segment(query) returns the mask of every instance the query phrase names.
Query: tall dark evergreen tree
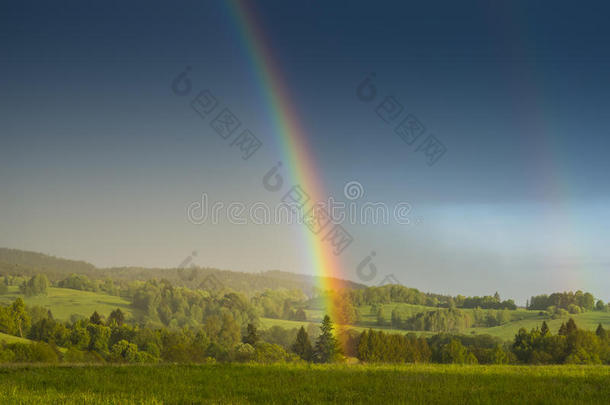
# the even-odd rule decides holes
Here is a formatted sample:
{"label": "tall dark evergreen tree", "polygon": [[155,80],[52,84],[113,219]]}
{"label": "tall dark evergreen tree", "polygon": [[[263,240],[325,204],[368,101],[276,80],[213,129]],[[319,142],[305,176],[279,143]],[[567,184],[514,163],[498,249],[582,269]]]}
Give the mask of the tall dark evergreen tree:
{"label": "tall dark evergreen tree", "polygon": [[298,332],[295,342],[292,347],[292,351],[298,355],[298,356],[304,360],[309,361],[312,359],[312,348],[310,340],[308,335],[304,328],[305,327],[301,327]]}
{"label": "tall dark evergreen tree", "polygon": [[575,322],[572,318],[570,318],[567,323],[566,326],[566,334],[568,335],[574,332],[578,329]]}
{"label": "tall dark evergreen tree", "polygon": [[109,326],[112,322],[115,322],[118,326],[122,326],[125,320],[125,316],[123,312],[118,308],[116,310],[112,311],[108,318],[108,322]]}
{"label": "tall dark evergreen tree", "polygon": [[102,319],[98,312],[96,311],[94,311],[90,318],[90,322],[93,324],[100,325],[102,324]]}
{"label": "tall dark evergreen tree", "polygon": [[596,330],[596,335],[601,339],[605,339],[606,337],[606,332],[601,323],[600,322]]}
{"label": "tall dark evergreen tree", "polygon": [[300,308],[296,311],[295,316],[295,320],[300,321],[307,321],[307,317],[305,311],[301,308]]}
{"label": "tall dark evergreen tree", "polygon": [[549,329],[547,324],[546,321],[543,321],[541,328],[541,332],[542,336],[547,336],[545,335],[549,334]]}
{"label": "tall dark evergreen tree", "polygon": [[338,342],[333,333],[334,328],[330,316],[326,315],[325,316],[320,327],[321,333],[316,342],[314,353],[314,361],[318,363],[327,363],[332,362],[337,354],[340,354],[340,348]]}
{"label": "tall dark evergreen tree", "polygon": [[0,294],[5,294],[8,292],[10,283],[8,276],[5,275],[2,282],[0,284]]}
{"label": "tall dark evergreen tree", "polygon": [[243,343],[245,343],[249,344],[253,346],[258,342],[260,338],[258,334],[256,326],[250,323],[247,326],[247,330],[246,334],[243,339]]}

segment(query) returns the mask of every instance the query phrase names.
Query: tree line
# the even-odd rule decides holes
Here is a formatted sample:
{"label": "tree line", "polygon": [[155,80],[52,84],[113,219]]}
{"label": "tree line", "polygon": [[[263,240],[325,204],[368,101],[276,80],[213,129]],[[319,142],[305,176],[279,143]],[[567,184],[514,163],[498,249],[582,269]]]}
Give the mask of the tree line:
{"label": "tree line", "polygon": [[363,289],[351,290],[344,292],[354,306],[396,303],[403,303],[433,307],[454,308],[471,308],[494,309],[502,309],[515,310],[517,307],[512,299],[502,300],[497,292],[492,296],[482,296],[467,297],[460,295],[454,297],[447,295],[420,292],[418,289],[406,287],[401,285],[382,285],[384,286],[368,287]]}
{"label": "tree line", "polygon": [[527,309],[536,310],[544,310],[552,312],[559,310],[563,310],[572,313],[580,313],[585,311],[598,310],[607,310],[609,307],[601,300],[596,300],[592,293],[579,291],[573,292],[558,292],[548,295],[544,294],[530,297],[526,305]]}
{"label": "tree line", "polygon": [[610,335],[600,324],[595,332],[579,329],[573,319],[563,323],[555,335],[550,331],[546,322],[529,332],[521,328],[511,343],[487,335],[464,335],[441,333],[428,337],[421,337],[413,333],[401,334],[389,334],[382,331],[366,330],[360,333],[352,329],[340,328],[336,330],[330,318],[326,315],[318,327],[287,330],[277,326],[261,332],[252,322],[241,328],[229,316],[209,322],[198,328],[153,328],[127,324],[125,314],[119,309],[113,310],[107,319],[95,312],[88,318],[67,322],[55,320],[50,311],[40,307],[27,307],[19,297],[9,306],[0,306],[0,332],[31,339],[33,343],[13,343],[0,345],[0,362],[116,362],[120,363],[161,362],[195,363],[215,361],[228,362],[256,362],[263,363],[303,361],[320,363],[343,362],[348,357],[354,357],[363,362],[407,363],[522,364],[610,364]]}

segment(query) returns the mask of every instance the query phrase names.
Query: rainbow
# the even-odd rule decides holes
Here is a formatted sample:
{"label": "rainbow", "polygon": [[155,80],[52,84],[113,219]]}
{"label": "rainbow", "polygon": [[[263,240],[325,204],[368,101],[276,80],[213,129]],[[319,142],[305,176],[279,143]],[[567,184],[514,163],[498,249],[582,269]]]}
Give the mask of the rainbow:
{"label": "rainbow", "polygon": [[[293,184],[299,184],[310,197],[310,201],[317,202],[325,201],[327,196],[317,171],[315,162],[303,127],[299,120],[296,108],[291,100],[290,93],[277,62],[274,58],[250,3],[246,1],[236,0],[228,0],[229,9],[236,21],[249,59],[252,66],[268,112],[268,116],[272,119],[273,135],[288,166],[288,170]],[[321,235],[314,235],[307,227],[303,226],[304,237],[311,257],[311,263],[318,278],[318,289],[326,292],[337,291],[340,287],[337,283],[341,273],[339,259],[334,255],[328,242],[323,242]],[[325,294],[324,309],[333,320],[338,319],[332,294]]]}

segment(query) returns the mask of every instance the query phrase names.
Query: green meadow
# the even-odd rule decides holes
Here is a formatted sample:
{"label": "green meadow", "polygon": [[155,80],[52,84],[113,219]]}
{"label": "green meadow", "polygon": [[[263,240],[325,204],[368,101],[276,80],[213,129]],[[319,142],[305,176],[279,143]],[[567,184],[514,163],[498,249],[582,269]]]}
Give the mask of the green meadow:
{"label": "green meadow", "polygon": [[0,304],[8,305],[12,303],[17,297],[21,297],[27,306],[41,306],[51,310],[54,318],[61,320],[69,320],[72,314],[88,317],[95,311],[107,317],[115,308],[120,308],[127,316],[131,315],[130,303],[122,298],[101,293],[62,288],[49,287],[47,295],[40,295],[28,297],[20,294],[17,286],[10,286],[7,294],[0,295]]}
{"label": "green meadow", "polygon": [[346,404],[397,403],[424,404],[597,404],[606,403],[610,397],[610,368],[606,366],[478,366],[452,365],[419,365],[381,366],[208,364],[204,365],[102,366],[15,366],[0,368],[0,404],[38,404],[42,403],[73,404],[115,404],[119,403],[164,404],[202,403],[217,404],[312,404],[323,403]]}

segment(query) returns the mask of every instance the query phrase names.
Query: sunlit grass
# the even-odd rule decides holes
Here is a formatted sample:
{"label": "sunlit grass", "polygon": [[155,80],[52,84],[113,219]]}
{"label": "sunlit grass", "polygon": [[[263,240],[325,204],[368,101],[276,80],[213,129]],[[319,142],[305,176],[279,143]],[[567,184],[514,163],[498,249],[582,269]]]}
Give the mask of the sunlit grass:
{"label": "sunlit grass", "polygon": [[454,404],[471,403],[515,404],[530,403],[606,403],[610,395],[610,368],[602,366],[479,366],[441,365],[359,365],[355,366],[333,365],[259,365],[218,364],[210,365],[104,366],[0,367],[0,403],[32,404],[37,403],[230,403],[234,404],[259,403],[295,403],[299,404],[322,403],[450,403]]}
{"label": "sunlit grass", "polygon": [[22,297],[28,306],[37,305],[50,309],[54,317],[61,320],[68,320],[72,314],[76,314],[88,317],[95,311],[107,317],[115,308],[120,308],[127,316],[131,315],[130,303],[123,298],[102,293],[84,291],[62,288],[49,287],[47,295],[43,295],[27,297],[19,293],[17,286],[11,286],[7,294],[0,295],[0,303],[6,305],[10,304],[18,297]]}

